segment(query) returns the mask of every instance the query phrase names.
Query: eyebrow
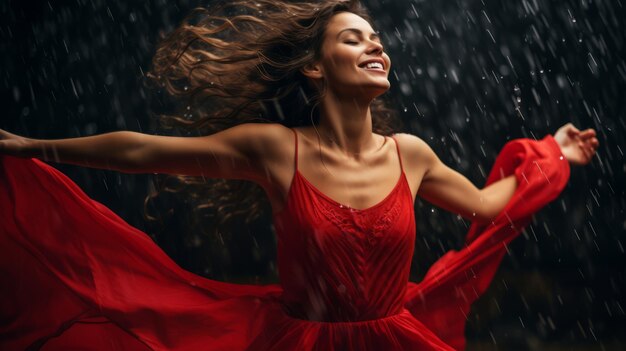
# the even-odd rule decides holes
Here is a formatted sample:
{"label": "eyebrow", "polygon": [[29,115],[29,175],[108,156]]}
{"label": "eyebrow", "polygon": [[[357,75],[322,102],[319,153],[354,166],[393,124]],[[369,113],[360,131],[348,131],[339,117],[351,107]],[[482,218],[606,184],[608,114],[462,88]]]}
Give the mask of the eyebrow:
{"label": "eyebrow", "polygon": [[[337,34],[337,38],[339,38],[340,35],[345,32],[348,31],[355,33],[359,35],[363,35],[363,33],[360,29],[354,28],[347,28],[342,30]],[[379,40],[380,42],[380,35],[374,32],[370,35],[370,38],[374,38]]]}

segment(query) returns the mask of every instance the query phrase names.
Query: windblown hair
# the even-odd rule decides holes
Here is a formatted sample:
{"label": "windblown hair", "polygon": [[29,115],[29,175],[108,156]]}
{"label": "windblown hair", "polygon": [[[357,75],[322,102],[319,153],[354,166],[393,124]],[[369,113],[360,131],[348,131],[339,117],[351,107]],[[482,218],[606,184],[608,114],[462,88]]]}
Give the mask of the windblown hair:
{"label": "windblown hair", "polygon": [[[277,0],[264,0],[246,1],[227,1],[216,7],[195,9],[181,24],[160,43],[148,76],[154,84],[179,102],[177,112],[160,117],[164,127],[199,135],[211,134],[241,123],[279,123],[289,127],[318,124],[319,116],[317,105],[325,90],[314,88],[300,71],[304,66],[319,59],[326,27],[332,16],[340,12],[351,12],[371,21],[365,9],[358,1],[322,1],[300,2]],[[254,183],[237,180],[205,179],[178,176],[166,179],[162,190],[173,192],[184,190],[191,193],[198,211],[208,211],[195,218],[211,217],[214,230],[235,217],[243,216],[247,222],[259,217],[269,206],[261,188]],[[377,99],[371,104],[373,131],[385,135],[391,134],[393,126],[397,121],[392,111]],[[154,194],[146,199],[147,204]]]}

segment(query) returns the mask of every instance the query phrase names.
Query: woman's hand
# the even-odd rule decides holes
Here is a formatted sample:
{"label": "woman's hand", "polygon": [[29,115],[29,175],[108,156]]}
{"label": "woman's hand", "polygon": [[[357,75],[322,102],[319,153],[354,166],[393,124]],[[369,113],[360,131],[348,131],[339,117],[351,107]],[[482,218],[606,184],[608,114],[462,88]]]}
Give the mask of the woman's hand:
{"label": "woman's hand", "polygon": [[25,138],[8,132],[4,130],[0,129],[0,154],[4,154],[13,156],[24,157],[31,157],[28,153],[28,147],[31,143],[32,139]]}
{"label": "woman's hand", "polygon": [[583,131],[578,130],[573,124],[568,123],[563,126],[554,134],[554,138],[559,145],[563,155],[571,164],[578,165],[585,165],[589,163],[595,154],[599,144],[595,130],[590,128]]}

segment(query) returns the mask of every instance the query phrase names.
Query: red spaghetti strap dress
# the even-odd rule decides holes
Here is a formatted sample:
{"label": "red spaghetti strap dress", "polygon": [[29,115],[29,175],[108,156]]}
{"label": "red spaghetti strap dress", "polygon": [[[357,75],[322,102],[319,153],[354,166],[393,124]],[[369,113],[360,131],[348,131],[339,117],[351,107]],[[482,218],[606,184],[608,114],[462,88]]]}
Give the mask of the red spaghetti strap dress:
{"label": "red spaghetti strap dress", "polygon": [[509,142],[498,157],[487,183],[514,173],[520,185],[504,211],[490,225],[471,227],[464,248],[441,256],[420,283],[408,282],[416,232],[413,204],[404,169],[393,190],[379,204],[358,211],[341,205],[315,188],[297,169],[297,132],[296,144],[295,171],[285,208],[273,217],[277,235],[280,284],[260,286],[232,284],[206,279],[181,269],[144,233],[130,226],[104,206],[86,196],[70,179],[41,161],[0,156],[0,350],[8,350],[354,350],[462,350],[464,346],[464,325],[471,304],[487,288],[505,251],[505,245],[518,235],[533,214],[560,193],[569,178],[569,168],[552,136],[539,141],[524,139]]}

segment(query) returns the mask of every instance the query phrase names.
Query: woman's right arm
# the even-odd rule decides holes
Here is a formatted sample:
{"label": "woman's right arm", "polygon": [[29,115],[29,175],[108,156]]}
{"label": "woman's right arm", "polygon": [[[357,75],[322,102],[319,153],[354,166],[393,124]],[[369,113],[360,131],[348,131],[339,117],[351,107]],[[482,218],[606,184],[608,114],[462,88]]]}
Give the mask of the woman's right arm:
{"label": "woman's right arm", "polygon": [[283,125],[271,124],[245,123],[208,136],[196,137],[178,137],[160,136],[124,131],[69,139],[47,140],[25,138],[0,130],[0,153],[21,157],[34,158],[89,167],[114,170],[129,173],[161,173],[236,179],[257,180],[266,176],[264,161],[275,156],[280,148],[280,142],[289,131]]}

